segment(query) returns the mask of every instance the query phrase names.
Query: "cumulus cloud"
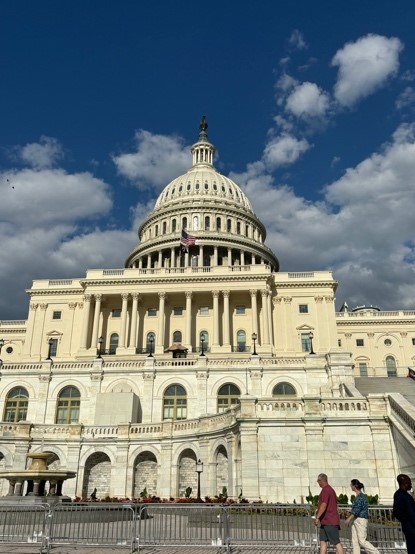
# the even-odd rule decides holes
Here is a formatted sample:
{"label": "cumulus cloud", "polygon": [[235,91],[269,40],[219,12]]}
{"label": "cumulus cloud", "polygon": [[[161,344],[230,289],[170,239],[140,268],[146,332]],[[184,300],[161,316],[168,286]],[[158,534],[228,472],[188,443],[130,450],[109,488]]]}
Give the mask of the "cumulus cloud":
{"label": "cumulus cloud", "polygon": [[46,136],[42,136],[38,143],[29,143],[24,146],[19,146],[15,148],[15,155],[23,162],[36,169],[50,168],[55,166],[58,161],[63,158],[63,150],[59,141],[55,138]]}
{"label": "cumulus cloud", "polygon": [[415,175],[415,125],[404,124],[397,129],[388,143],[355,166],[347,169],[341,177],[324,188],[321,201],[312,202],[296,194],[290,186],[277,184],[264,162],[255,162],[248,165],[245,172],[231,175],[252,201],[254,209],[267,228],[267,243],[280,259],[281,271],[303,271],[332,269],[340,284],[337,294],[339,305],[346,299],[350,306],[367,303],[378,305],[384,309],[413,308],[413,283],[415,276],[415,237],[412,208],[415,203],[415,191],[413,175]]}
{"label": "cumulus cloud", "polygon": [[336,53],[332,60],[332,65],[338,67],[338,77],[334,89],[334,95],[339,104],[346,107],[352,107],[359,101],[371,94],[385,84],[387,80],[397,74],[399,67],[399,55],[403,48],[401,41],[397,38],[389,38],[378,35],[370,34],[353,42],[348,43]]}
{"label": "cumulus cloud", "polygon": [[310,148],[310,145],[306,139],[300,139],[288,134],[282,134],[269,141],[264,150],[263,157],[263,161],[269,170],[274,170],[279,167],[289,165],[293,163],[305,152]]}
{"label": "cumulus cloud", "polygon": [[136,150],[131,153],[125,153],[113,156],[113,160],[119,173],[128,179],[141,190],[147,190],[152,188],[159,190],[165,186],[170,180],[184,172],[191,166],[191,158],[189,152],[189,147],[184,145],[183,140],[178,137],[153,134],[148,131],[142,130],[138,130],[135,135],[136,143]]}
{"label": "cumulus cloud", "polygon": [[324,118],[329,108],[330,101],[328,95],[314,83],[309,82],[305,82],[295,87],[286,100],[286,109],[297,117],[302,118]]}

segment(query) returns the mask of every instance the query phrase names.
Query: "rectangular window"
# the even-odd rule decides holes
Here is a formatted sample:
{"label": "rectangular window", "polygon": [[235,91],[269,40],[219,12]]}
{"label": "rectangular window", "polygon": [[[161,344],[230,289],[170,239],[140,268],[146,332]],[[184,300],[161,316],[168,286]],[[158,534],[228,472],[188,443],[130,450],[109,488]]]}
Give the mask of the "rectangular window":
{"label": "rectangular window", "polygon": [[301,340],[302,352],[310,352],[311,348],[311,340],[309,334],[310,333],[304,333],[302,334],[301,335]]}
{"label": "rectangular window", "polygon": [[367,363],[365,362],[360,362],[359,365],[359,372],[361,377],[367,377],[368,375],[367,367]]}
{"label": "rectangular window", "polygon": [[364,345],[364,339],[356,339],[356,346],[363,347]]}
{"label": "rectangular window", "polygon": [[54,320],[60,320],[62,316],[62,312],[60,311],[53,311],[52,318]]}
{"label": "rectangular window", "polygon": [[308,305],[306,304],[299,304],[299,313],[308,313]]}
{"label": "rectangular window", "polygon": [[200,307],[199,308],[199,315],[208,315],[209,313],[209,308],[206,306],[202,306]]}
{"label": "rectangular window", "polygon": [[415,338],[412,338],[412,345],[415,346]]}
{"label": "rectangular window", "polygon": [[157,316],[157,308],[148,308],[147,314],[150,318],[151,317]]}
{"label": "rectangular window", "polygon": [[173,315],[178,316],[184,315],[183,314],[183,308],[181,307],[174,307],[173,310]]}
{"label": "rectangular window", "polygon": [[113,318],[117,318],[121,317],[121,309],[114,309],[111,311],[111,315]]}
{"label": "rectangular window", "polygon": [[341,347],[342,346],[342,342],[341,339],[338,339],[338,347]]}
{"label": "rectangular window", "polygon": [[245,305],[239,305],[235,307],[235,313],[238,315],[244,315],[245,313]]}
{"label": "rectangular window", "polygon": [[57,355],[58,339],[50,339],[51,342],[49,346],[50,346],[50,348],[49,352],[51,357],[53,357]]}

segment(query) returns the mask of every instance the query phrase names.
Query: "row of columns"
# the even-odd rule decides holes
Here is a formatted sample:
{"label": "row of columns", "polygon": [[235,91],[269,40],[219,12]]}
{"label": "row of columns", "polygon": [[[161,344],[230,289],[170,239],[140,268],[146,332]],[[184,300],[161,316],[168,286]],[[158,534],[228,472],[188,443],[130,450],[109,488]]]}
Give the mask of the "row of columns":
{"label": "row of columns", "polygon": [[[163,258],[163,252],[166,251],[160,249],[158,253],[157,264],[157,268],[168,267],[174,268],[181,267],[180,260],[181,251],[177,252],[178,248],[176,247],[170,247],[170,256]],[[155,267],[152,263],[153,261],[153,256],[150,252],[142,255],[134,261],[134,267],[142,270],[144,265],[149,269]],[[243,250],[237,250],[239,255],[238,257],[239,263],[242,266],[246,265],[246,253],[251,265],[257,265],[255,253],[247,253]],[[204,254],[206,245],[201,244],[191,247],[194,249],[198,249],[197,262],[197,267],[204,267]],[[213,247],[213,256],[211,256],[211,262],[209,265],[214,267],[218,266],[219,252],[219,247],[215,244]],[[227,247],[227,266],[232,266],[232,253],[236,248]],[[188,250],[184,254],[184,267],[189,267],[191,264],[191,257]],[[260,264],[264,264],[265,260],[261,257]]]}
{"label": "row of columns", "polygon": [[[139,293],[134,292],[121,294],[122,301],[118,348],[125,348],[129,346],[133,348],[137,348],[138,307]],[[213,339],[212,346],[231,346],[230,329],[230,306],[229,302],[230,294],[229,290],[223,291],[212,291],[213,301]],[[91,344],[94,348],[98,343],[100,316],[101,312],[102,294],[84,295],[84,316],[81,337],[80,349],[87,349],[90,324],[92,300],[95,300],[92,324]],[[271,344],[273,331],[272,320],[271,295],[268,289],[261,289],[262,304],[261,339],[258,344],[267,345]],[[165,322],[165,305],[167,296],[166,292],[159,292],[158,321],[158,326],[156,338],[156,347],[164,348]],[[185,291],[186,300],[185,309],[185,329],[184,346],[191,347],[192,342],[192,305],[193,291]],[[259,336],[258,315],[257,288],[249,291],[251,302],[251,330]],[[219,299],[221,293],[223,298],[223,344],[219,344],[220,315],[219,310]],[[130,294],[132,298],[131,321],[129,337],[127,337],[128,303]]]}

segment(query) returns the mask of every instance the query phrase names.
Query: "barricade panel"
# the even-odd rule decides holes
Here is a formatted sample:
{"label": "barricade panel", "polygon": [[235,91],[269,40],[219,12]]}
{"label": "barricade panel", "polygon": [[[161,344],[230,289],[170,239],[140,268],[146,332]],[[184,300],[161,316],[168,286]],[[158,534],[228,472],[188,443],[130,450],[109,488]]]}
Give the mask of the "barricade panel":
{"label": "barricade panel", "polygon": [[46,504],[27,505],[19,504],[7,504],[0,505],[0,542],[11,544],[28,544],[32,543],[39,544],[39,549],[41,553],[46,540],[47,517],[50,507]]}
{"label": "barricade panel", "polygon": [[131,504],[97,503],[73,503],[56,505],[51,512],[50,534],[48,544],[48,553],[51,547],[59,545],[74,545],[128,548],[133,552],[136,538],[136,522],[135,511]]}
{"label": "barricade panel", "polygon": [[183,547],[189,546],[198,547],[213,547],[217,549],[223,545],[223,523],[224,509],[218,505],[206,505],[192,504],[188,505],[172,504],[149,504],[142,509],[141,516],[138,521],[138,546],[172,546],[179,545]]}
{"label": "barricade panel", "polygon": [[275,546],[302,549],[310,549],[316,542],[312,540],[315,536],[311,517],[312,513],[308,505],[273,505],[269,504],[247,505],[235,504],[226,508],[227,542],[232,546],[242,547],[246,546],[271,547]]}

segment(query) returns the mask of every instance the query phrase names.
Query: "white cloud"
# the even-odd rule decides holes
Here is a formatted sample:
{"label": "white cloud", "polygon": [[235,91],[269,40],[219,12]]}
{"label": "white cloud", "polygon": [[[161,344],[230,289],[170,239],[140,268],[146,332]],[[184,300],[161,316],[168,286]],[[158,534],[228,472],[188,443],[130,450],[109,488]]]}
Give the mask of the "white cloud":
{"label": "white cloud", "polygon": [[278,167],[292,164],[305,152],[310,148],[310,145],[306,139],[298,139],[291,135],[287,134],[282,134],[269,141],[264,150],[263,156],[263,160],[269,170],[274,170]]}
{"label": "white cloud", "polygon": [[366,97],[385,84],[387,80],[397,74],[399,67],[399,54],[404,46],[398,38],[389,38],[378,35],[370,34],[353,42],[348,43],[334,55],[332,62],[332,66],[338,66],[338,77],[334,89],[335,98],[342,106],[351,107],[360,100]]}
{"label": "white cloud", "polygon": [[23,146],[16,147],[15,151],[18,157],[25,163],[36,169],[40,169],[53,167],[63,156],[63,150],[59,141],[53,137],[42,136],[38,143],[30,143]]}
{"label": "white cloud", "polygon": [[410,106],[414,104],[415,102],[415,90],[411,87],[407,86],[402,92],[397,99],[395,104],[397,109],[401,110]]}
{"label": "white cloud", "polygon": [[153,134],[144,130],[138,130],[135,135],[137,148],[135,152],[121,154],[112,157],[119,173],[128,179],[136,186],[142,190],[153,188],[160,190],[170,181],[190,168],[191,164],[191,158],[189,152],[189,147],[184,145],[180,137]]}
{"label": "white cloud", "polygon": [[295,87],[295,88],[288,97],[286,101],[286,109],[297,117],[302,118],[324,118],[329,108],[330,101],[328,94],[323,91],[314,83],[305,82]]}
{"label": "white cloud", "polygon": [[291,48],[297,50],[303,50],[308,48],[303,35],[298,29],[294,29],[291,34],[288,41]]}

